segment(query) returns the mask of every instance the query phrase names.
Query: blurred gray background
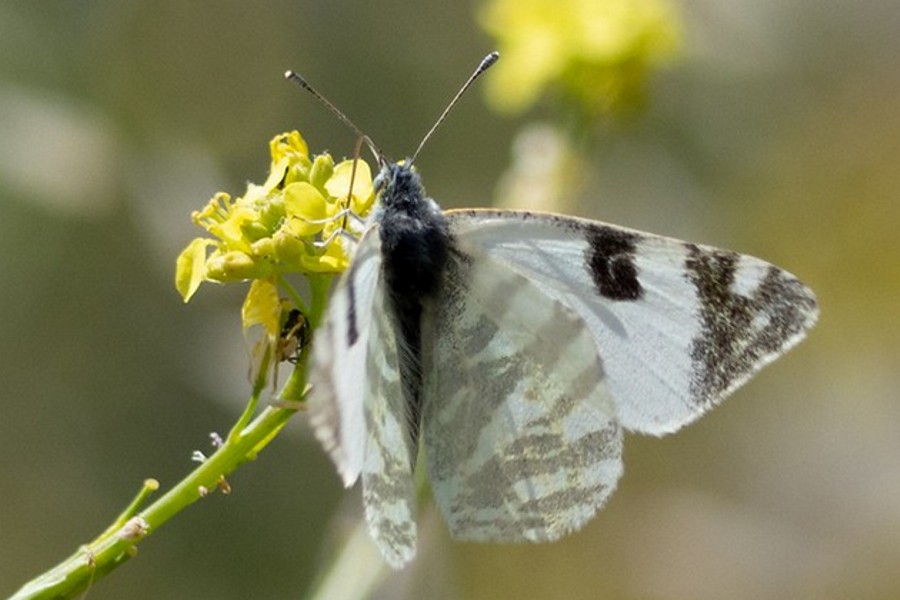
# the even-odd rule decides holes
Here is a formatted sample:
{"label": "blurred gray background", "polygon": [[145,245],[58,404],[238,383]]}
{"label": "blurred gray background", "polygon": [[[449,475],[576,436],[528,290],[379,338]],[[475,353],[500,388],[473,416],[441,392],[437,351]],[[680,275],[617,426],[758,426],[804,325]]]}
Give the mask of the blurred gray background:
{"label": "blurred gray background", "polygon": [[[208,431],[227,432],[248,395],[246,346],[238,322],[243,286],[205,286],[186,307],[173,287],[174,258],[197,231],[188,216],[219,189],[240,196],[247,181],[265,180],[270,136],[298,127],[315,150],[351,155],[354,137],[281,75],[288,67],[302,72],[395,158],[411,152],[445,102],[493,42],[473,21],[477,3],[97,0],[77,2],[8,0],[0,4],[0,455],[0,595],[8,594],[97,535],[129,501],[145,477],[157,477],[166,489],[188,472],[193,449],[208,449]],[[800,275],[819,295],[823,317],[808,340],[695,425],[667,439],[627,438],[625,476],[606,509],[583,531],[556,545],[484,546],[451,542],[433,510],[423,509],[419,560],[380,589],[379,597],[440,598],[895,599],[900,591],[900,253],[897,240],[900,205],[900,4],[892,0],[850,2],[701,0],[682,4],[686,43],[680,62],[654,78],[647,114],[610,134],[590,160],[590,182],[571,206],[581,215],[759,255]],[[261,457],[232,476],[233,495],[216,495],[185,511],[141,544],[139,556],[90,590],[89,598],[301,598],[327,563],[342,531],[360,519],[359,491],[346,492],[299,414]],[[430,192],[444,207],[489,205],[509,160],[512,138],[534,115],[504,118],[487,109],[478,90],[463,102],[417,162]]]}

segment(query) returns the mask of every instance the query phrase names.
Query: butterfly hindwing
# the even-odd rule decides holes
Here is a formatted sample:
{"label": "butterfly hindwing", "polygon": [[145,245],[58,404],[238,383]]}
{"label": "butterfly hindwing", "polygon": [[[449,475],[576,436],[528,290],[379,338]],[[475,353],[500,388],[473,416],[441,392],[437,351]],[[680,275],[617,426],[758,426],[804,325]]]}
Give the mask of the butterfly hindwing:
{"label": "butterfly hindwing", "polygon": [[621,435],[601,362],[590,332],[576,313],[525,278],[479,251],[470,253],[460,246],[451,252],[440,294],[425,319],[424,368],[423,426],[426,462],[434,496],[455,538],[485,541],[551,541],[584,525],[597,511],[614,488],[621,473]]}
{"label": "butterfly hindwing", "polygon": [[815,321],[818,313],[813,293],[791,275],[756,258],[573,217],[517,211],[457,210],[446,212],[451,233],[460,243],[471,245],[522,276],[549,297],[559,301],[578,314],[592,334],[603,361],[607,384],[615,401],[619,422],[627,429],[660,436],[690,423],[748,379],[753,373],[798,342]]}
{"label": "butterfly hindwing", "polygon": [[[399,568],[415,555],[416,530],[416,497],[413,474],[417,450],[410,435],[405,398],[402,389],[396,331],[392,316],[385,306],[387,300],[383,289],[379,288],[374,299],[367,368],[368,394],[364,407],[367,435],[362,475],[362,490],[364,509],[370,532],[388,563]],[[353,377],[352,372],[346,372],[344,377]]]}

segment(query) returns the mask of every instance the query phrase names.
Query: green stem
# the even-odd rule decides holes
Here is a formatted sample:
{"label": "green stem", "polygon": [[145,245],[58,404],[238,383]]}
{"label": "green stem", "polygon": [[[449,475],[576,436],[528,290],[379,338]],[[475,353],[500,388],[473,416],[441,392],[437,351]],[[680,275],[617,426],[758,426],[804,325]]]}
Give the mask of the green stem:
{"label": "green stem", "polygon": [[[309,322],[311,328],[315,331],[323,319],[328,297],[328,292],[332,276],[326,275],[308,275],[311,298],[311,307],[305,315]],[[307,377],[306,378],[310,346],[301,349],[301,354],[297,364],[278,397],[288,405],[292,403],[301,403],[305,392]],[[298,408],[303,405],[293,405]]]}
{"label": "green stem", "polygon": [[368,533],[365,523],[360,522],[343,542],[336,554],[332,556],[326,569],[311,591],[306,597],[307,600],[358,600],[369,598],[378,588],[390,572]]}
{"label": "green stem", "polygon": [[277,286],[286,293],[291,301],[302,313],[307,314],[308,310],[303,299],[293,286],[284,275],[279,274],[277,278]]}
{"label": "green stem", "polygon": [[311,300],[311,308],[307,317],[309,320],[311,328],[315,331],[318,327],[324,316],[324,312],[327,305],[328,292],[333,275],[309,275],[308,280],[310,288]]}
{"label": "green stem", "polygon": [[260,395],[267,384],[268,379],[269,365],[272,355],[272,351],[270,345],[266,344],[265,348],[253,386],[251,396],[243,412],[229,433],[228,437],[228,441],[239,438],[247,425],[257,410]]}
{"label": "green stem", "polygon": [[[361,521],[345,539],[307,596],[306,600],[360,600],[371,597],[391,572],[370,536],[365,522]],[[416,482],[417,502],[419,506],[424,506],[430,493],[424,474],[425,470],[423,463],[416,466]]]}
{"label": "green stem", "polygon": [[[168,520],[215,489],[223,478],[251,459],[272,440],[296,410],[282,407],[267,407],[246,428],[231,435],[219,449],[173,488],[137,516],[132,518],[114,531],[108,530],[61,563],[23,586],[11,600],[73,598],[136,554],[137,546],[141,539],[154,532]],[[130,514],[134,504],[125,512]],[[121,516],[115,524],[121,523]]]}
{"label": "green stem", "polygon": [[109,537],[120,531],[137,513],[152,493],[158,490],[159,486],[159,482],[154,479],[146,479],[141,489],[131,503],[103,533],[93,542],[96,543]]}
{"label": "green stem", "polygon": [[[269,363],[272,359],[271,349],[267,348],[246,407],[221,447],[174,487],[142,512],[137,511],[150,493],[158,487],[156,480],[147,480],[138,495],[105,531],[61,563],[22,586],[10,600],[63,599],[74,598],[137,553],[137,544],[174,516],[208,494],[227,485],[224,479],[243,464],[256,458],[257,454],[271,442],[291,417],[302,408],[306,385],[306,366],[310,350],[308,346],[302,349],[300,359],[280,396],[283,402],[266,408],[254,419],[261,394],[266,384]],[[311,304],[307,316],[314,330],[323,318],[331,276],[310,276]]]}

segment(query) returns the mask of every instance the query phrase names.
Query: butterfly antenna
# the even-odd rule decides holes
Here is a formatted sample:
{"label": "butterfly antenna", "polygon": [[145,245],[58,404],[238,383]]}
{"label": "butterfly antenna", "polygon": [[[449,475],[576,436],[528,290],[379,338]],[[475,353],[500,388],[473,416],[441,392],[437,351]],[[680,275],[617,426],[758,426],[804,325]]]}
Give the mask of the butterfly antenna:
{"label": "butterfly antenna", "polygon": [[383,164],[386,160],[382,152],[374,143],[369,136],[364,133],[341,111],[331,102],[319,92],[305,79],[301,75],[291,70],[285,71],[285,78],[297,84],[318,100],[321,104],[354,132],[358,135],[361,140],[366,144],[375,157],[379,164]]}
{"label": "butterfly antenna", "polygon": [[443,122],[458,101],[473,83],[479,77],[489,68],[499,60],[499,54],[496,50],[484,57],[479,65],[453,98],[435,122],[433,126],[423,138],[408,164],[412,164],[428,140]]}

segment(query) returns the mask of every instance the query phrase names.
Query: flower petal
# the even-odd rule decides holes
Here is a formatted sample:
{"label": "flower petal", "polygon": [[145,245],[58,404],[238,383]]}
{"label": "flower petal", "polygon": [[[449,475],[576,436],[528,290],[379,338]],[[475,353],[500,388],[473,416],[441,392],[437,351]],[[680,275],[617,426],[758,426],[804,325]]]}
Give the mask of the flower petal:
{"label": "flower petal", "polygon": [[[353,178],[353,185],[351,211],[360,216],[365,215],[374,201],[374,192],[370,167],[364,160],[344,160],[334,167],[333,176],[325,183],[325,188],[330,196],[342,202],[346,199],[350,190],[351,175]],[[352,174],[354,161],[356,165],[356,174]]]}
{"label": "flower petal", "polygon": [[195,238],[179,255],[176,262],[175,286],[186,304],[193,296],[206,276],[206,249],[211,246],[215,246],[215,242],[211,239],[201,238]]}
{"label": "flower petal", "polygon": [[303,237],[313,236],[323,229],[324,225],[321,221],[328,216],[328,206],[326,200],[316,187],[306,182],[296,182],[287,186],[284,190],[284,204],[286,215],[288,219],[287,226],[294,234]]}
{"label": "flower petal", "polygon": [[280,321],[282,308],[277,289],[274,283],[268,279],[257,279],[252,282],[241,311],[242,326],[245,331],[256,325],[262,325],[270,341],[274,341],[280,333],[281,327]]}

